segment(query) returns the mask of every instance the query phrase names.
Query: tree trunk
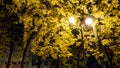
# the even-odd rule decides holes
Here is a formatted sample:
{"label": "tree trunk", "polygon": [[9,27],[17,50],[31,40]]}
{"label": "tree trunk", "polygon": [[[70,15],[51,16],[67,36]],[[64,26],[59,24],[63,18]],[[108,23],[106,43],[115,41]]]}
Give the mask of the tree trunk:
{"label": "tree trunk", "polygon": [[14,49],[14,44],[12,42],[10,46],[10,51],[7,64],[6,67],[6,68],[10,68],[9,67],[11,60]]}
{"label": "tree trunk", "polygon": [[105,65],[105,63],[103,57],[100,57],[100,64],[101,62],[100,66],[101,64],[101,68],[106,68]]}
{"label": "tree trunk", "polygon": [[35,38],[36,32],[32,32],[30,36],[27,41],[25,48],[23,52],[23,55],[21,63],[21,68],[24,68],[24,64],[27,54],[29,50],[29,48],[33,39]]}
{"label": "tree trunk", "polygon": [[[35,39],[38,35],[42,26],[41,24],[38,28],[38,32],[35,31],[31,33],[27,41],[25,48],[23,52],[23,55],[20,68],[24,68],[24,64],[26,57],[27,53],[29,50],[31,44],[34,38]],[[33,23],[34,23],[34,22],[33,21]]]}
{"label": "tree trunk", "polygon": [[79,68],[79,63],[80,57],[80,53],[79,48],[81,47],[78,47],[77,50],[78,50],[77,53],[77,57],[76,68]]}
{"label": "tree trunk", "polygon": [[113,67],[112,59],[109,59],[110,65],[109,64],[110,68],[114,68]]}
{"label": "tree trunk", "polygon": [[38,67],[36,68],[40,68],[41,64],[42,64],[41,57],[38,57],[38,62],[37,63]]}
{"label": "tree trunk", "polygon": [[109,68],[113,68],[113,61],[112,63],[113,58],[113,54],[111,50],[110,51],[109,47],[104,47],[106,55],[109,61]]}
{"label": "tree trunk", "polygon": [[26,55],[27,54],[28,46],[30,45],[27,45],[24,50],[22,59],[21,64],[21,68],[24,68],[24,64]]}
{"label": "tree trunk", "polygon": [[59,68],[62,68],[62,59],[59,58]]}

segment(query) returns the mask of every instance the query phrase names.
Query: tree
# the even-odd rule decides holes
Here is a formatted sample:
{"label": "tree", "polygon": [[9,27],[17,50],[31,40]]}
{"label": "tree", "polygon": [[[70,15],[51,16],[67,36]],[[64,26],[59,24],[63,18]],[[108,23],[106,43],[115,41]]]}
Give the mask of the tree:
{"label": "tree", "polygon": [[[0,35],[1,33],[1,39],[0,44],[1,42],[2,47],[1,51],[3,51],[3,53],[8,54],[9,52],[8,59],[7,63],[6,68],[9,68],[10,63],[12,59],[13,56],[14,58],[13,54],[14,50],[18,48],[15,47],[20,47],[22,45],[23,35],[23,26],[24,25],[20,24],[17,23],[18,19],[18,18],[14,12],[14,14],[10,13],[8,7],[7,6],[11,4],[12,1],[6,1],[8,2],[1,0],[0,3],[0,8],[1,6],[0,13],[2,14],[0,18],[1,30],[2,28]],[[19,56],[18,54],[17,56]]]}
{"label": "tree", "polygon": [[[23,23],[24,25],[24,44],[23,61],[21,67],[23,67],[23,63],[25,59],[26,56],[31,48],[31,52],[35,54],[36,55],[42,56],[44,58],[51,56],[52,57],[55,59],[60,59],[63,57],[67,57],[72,56],[72,53],[70,51],[71,48],[69,47],[71,46],[75,43],[77,39],[81,39],[80,34],[76,37],[72,34],[72,30],[75,28],[78,28],[80,24],[84,22],[84,18],[88,18],[86,17],[91,16],[95,19],[94,22],[96,24],[99,42],[99,43],[101,47],[96,47],[95,45],[95,41],[94,34],[92,28],[89,26],[84,25],[83,36],[84,39],[83,39],[87,57],[90,55],[86,52],[89,52],[96,57],[97,61],[99,61],[101,65],[102,65],[102,64],[99,59],[99,57],[102,57],[102,61],[103,59],[104,63],[110,61],[109,66],[113,64],[113,60],[115,64],[116,63],[118,63],[116,61],[120,59],[116,59],[116,55],[119,55],[119,48],[117,50],[113,50],[118,47],[119,47],[119,24],[120,24],[119,19],[120,14],[119,13],[119,2],[118,0],[110,1],[106,0],[102,1],[103,0],[98,1],[94,0],[87,0],[89,1],[84,0],[78,1],[80,0],[33,0],[35,1],[27,0],[13,0],[11,5],[8,5],[7,7],[9,11],[10,9],[10,13],[15,14],[19,17],[19,23]],[[72,27],[73,26],[69,24],[68,19],[69,16],[74,16],[77,20],[77,24]],[[80,45],[81,41],[80,42],[79,40],[78,45]],[[105,65],[105,64],[103,65],[104,67]],[[78,18],[79,16],[79,20]]]}
{"label": "tree", "polygon": [[[103,60],[108,60],[109,64],[110,65],[108,66],[113,68],[113,64],[112,59],[113,61],[113,55],[115,58],[114,53],[114,52],[115,51],[111,50],[111,47],[115,46],[113,45],[119,46],[119,44],[113,44],[111,43],[116,43],[114,42],[116,41],[113,41],[116,36],[114,35],[114,33],[118,33],[120,31],[115,28],[119,26],[119,21],[118,23],[119,19],[119,12],[118,14],[119,7],[118,3],[119,5],[118,1],[119,2],[118,0],[110,1],[105,0],[107,1],[105,1],[101,1],[100,4],[97,5],[95,9],[97,9],[95,10],[99,12],[93,13],[93,16],[96,18],[98,18],[98,26],[97,24],[98,29],[98,33],[99,39],[102,44],[103,50],[103,54],[105,55],[102,55],[106,58]],[[117,35],[117,37],[119,37],[119,35]],[[99,15],[96,14],[99,13]],[[116,31],[113,30],[115,29]],[[119,38],[115,38],[118,39],[119,39]],[[116,42],[117,43],[118,43],[120,42]],[[107,8],[109,9],[106,9]],[[100,31],[101,30],[103,31]]]}

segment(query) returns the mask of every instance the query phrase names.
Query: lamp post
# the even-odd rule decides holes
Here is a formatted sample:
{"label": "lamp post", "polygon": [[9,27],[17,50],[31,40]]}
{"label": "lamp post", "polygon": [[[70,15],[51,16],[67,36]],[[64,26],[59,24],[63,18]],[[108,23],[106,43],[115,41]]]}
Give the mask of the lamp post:
{"label": "lamp post", "polygon": [[[98,46],[98,50],[101,52],[102,47],[99,43],[97,30],[95,24],[93,23],[93,19],[89,17],[90,18],[87,18],[86,17],[85,22],[87,25],[91,25],[93,29],[95,38],[96,46],[97,48]],[[101,64],[104,64],[100,66],[102,66],[102,68],[105,68],[105,64],[103,59],[101,56],[99,57],[100,59]]]}
{"label": "lamp post", "polygon": [[[81,46],[83,46],[83,53],[84,61],[83,59],[84,63],[84,68],[87,68],[86,61],[86,55],[84,47],[84,46],[83,33],[83,23],[81,23],[80,26],[80,28],[78,27],[80,29],[81,41],[81,43],[82,41]],[[74,17],[70,16],[72,17],[69,17],[69,21],[71,24],[75,24],[76,21]],[[78,66],[78,68],[79,68],[79,67]]]}
{"label": "lamp post", "polygon": [[94,22],[93,24],[93,19],[90,17],[85,19],[85,23],[88,25],[91,25],[93,29],[96,42],[96,46],[98,46],[98,37],[96,28]]}

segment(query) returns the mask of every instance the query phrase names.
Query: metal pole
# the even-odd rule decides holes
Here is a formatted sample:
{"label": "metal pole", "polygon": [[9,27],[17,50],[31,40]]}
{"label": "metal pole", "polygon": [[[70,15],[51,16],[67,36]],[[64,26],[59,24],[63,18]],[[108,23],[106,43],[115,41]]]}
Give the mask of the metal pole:
{"label": "metal pole", "polygon": [[98,41],[98,37],[97,30],[95,26],[96,25],[91,26],[93,27],[95,38],[96,42],[96,46],[99,46]]}
{"label": "metal pole", "polygon": [[[102,47],[99,43],[97,30],[94,24],[93,27],[93,28],[95,36],[96,43],[96,47],[98,47],[98,49],[101,53],[102,49],[101,51]],[[100,61],[102,65],[102,68],[105,68],[105,64],[103,59],[100,55],[99,59],[100,57]]]}
{"label": "metal pole", "polygon": [[81,23],[81,31],[80,29],[81,33],[81,38],[82,40],[81,43],[82,41],[81,45],[83,46],[83,51],[84,61],[83,59],[84,63],[84,68],[87,68],[86,61],[86,54],[84,45],[83,34],[83,25]]}

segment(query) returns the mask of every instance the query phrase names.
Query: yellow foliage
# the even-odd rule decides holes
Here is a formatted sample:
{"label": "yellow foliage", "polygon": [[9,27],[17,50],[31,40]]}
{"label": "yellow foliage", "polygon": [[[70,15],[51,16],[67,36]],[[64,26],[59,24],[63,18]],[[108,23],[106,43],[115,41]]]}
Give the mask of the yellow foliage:
{"label": "yellow foliage", "polygon": [[[118,2],[120,1],[116,0],[112,0],[111,3],[108,3],[108,0],[84,0],[13,0],[13,5],[7,5],[6,8],[12,13],[13,13],[19,17],[19,22],[23,23],[24,25],[24,42],[25,44],[27,40],[32,32],[36,31],[36,32],[40,30],[40,31],[36,37],[32,42],[33,45],[31,45],[31,51],[36,54],[45,58],[50,56],[50,55],[55,59],[57,59],[59,55],[59,57],[65,57],[72,56],[72,54],[69,50],[70,48],[69,46],[73,45],[75,42],[78,47],[81,43],[81,41],[77,42],[76,41],[79,39],[81,39],[81,35],[79,34],[77,38],[75,38],[73,32],[72,34],[73,29],[78,28],[81,22],[84,26],[84,18],[91,16],[94,18],[94,23],[97,31],[98,37],[101,41],[98,42],[101,42],[103,46],[112,46],[111,44],[115,43],[116,41],[119,45],[119,38],[116,39],[118,40],[112,40],[112,37],[115,38],[120,36],[119,34],[120,30],[120,21],[119,17],[120,13],[118,10],[118,6],[119,6]],[[85,25],[83,31],[84,39],[82,39],[85,43],[84,42],[85,49],[86,49],[92,53],[93,51],[96,58],[97,57],[105,55],[102,53],[100,54],[99,50],[96,49],[98,48],[94,48],[95,42],[96,41],[94,36],[93,37],[90,35],[94,35],[94,34],[93,29],[91,29]],[[74,16],[76,20],[76,25],[70,25],[67,18],[71,16]],[[116,53],[119,54],[119,50],[116,51]],[[38,44],[41,42],[43,42],[43,44]],[[41,28],[38,27],[41,25]],[[85,35],[87,35],[88,34],[87,38]],[[3,11],[0,12],[3,13]],[[81,29],[82,28],[78,29],[81,30]],[[113,50],[114,52],[114,47]]]}
{"label": "yellow foliage", "polygon": [[110,39],[105,39],[101,41],[103,46],[110,45],[111,42],[112,44],[112,40]]}

